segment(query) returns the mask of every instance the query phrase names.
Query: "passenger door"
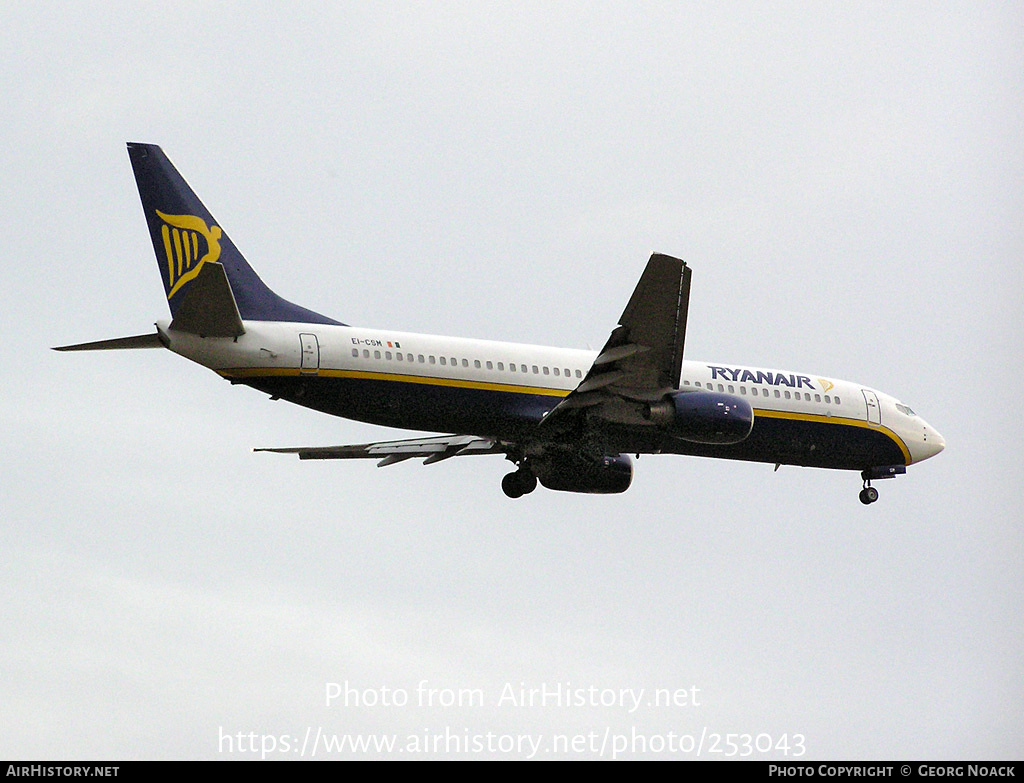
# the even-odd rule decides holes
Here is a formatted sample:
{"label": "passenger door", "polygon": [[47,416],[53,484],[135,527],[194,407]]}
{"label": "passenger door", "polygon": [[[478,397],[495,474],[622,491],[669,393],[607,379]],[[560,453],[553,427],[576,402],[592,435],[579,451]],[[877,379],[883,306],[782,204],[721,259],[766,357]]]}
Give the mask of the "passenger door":
{"label": "passenger door", "polygon": [[866,419],[870,424],[881,425],[880,405],[876,392],[862,388],[862,392],[865,399],[866,407]]}
{"label": "passenger door", "polygon": [[316,335],[307,333],[300,334],[301,352],[300,374],[317,374],[319,367],[319,347]]}

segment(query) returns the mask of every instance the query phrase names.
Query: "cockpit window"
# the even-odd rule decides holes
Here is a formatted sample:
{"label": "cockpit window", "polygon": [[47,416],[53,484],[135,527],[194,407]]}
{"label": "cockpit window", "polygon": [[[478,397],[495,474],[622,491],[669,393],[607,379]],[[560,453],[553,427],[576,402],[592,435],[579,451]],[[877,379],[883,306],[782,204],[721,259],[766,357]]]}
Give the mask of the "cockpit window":
{"label": "cockpit window", "polygon": [[915,416],[915,413],[910,407],[900,403],[897,403],[895,407],[901,412],[909,416]]}

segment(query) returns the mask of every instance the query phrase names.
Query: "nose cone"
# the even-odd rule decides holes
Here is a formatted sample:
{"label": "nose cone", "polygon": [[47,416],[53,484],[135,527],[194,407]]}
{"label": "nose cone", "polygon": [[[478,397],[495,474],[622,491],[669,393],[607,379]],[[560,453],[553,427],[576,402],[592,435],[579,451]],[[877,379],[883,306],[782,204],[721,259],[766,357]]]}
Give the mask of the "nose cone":
{"label": "nose cone", "polygon": [[915,462],[924,460],[934,456],[941,452],[945,447],[945,441],[943,437],[936,429],[925,423],[923,427],[923,432],[920,440],[916,445],[914,457]]}

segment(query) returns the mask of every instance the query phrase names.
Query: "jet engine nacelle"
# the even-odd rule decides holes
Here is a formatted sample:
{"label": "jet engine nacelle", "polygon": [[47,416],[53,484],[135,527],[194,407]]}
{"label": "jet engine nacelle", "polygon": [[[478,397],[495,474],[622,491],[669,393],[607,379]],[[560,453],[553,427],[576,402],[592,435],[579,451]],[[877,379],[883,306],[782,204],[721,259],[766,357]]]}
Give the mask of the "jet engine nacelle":
{"label": "jet engine nacelle", "polygon": [[743,398],[727,394],[708,391],[678,391],[647,407],[645,414],[648,419],[664,429],[673,437],[696,443],[723,445],[738,443],[747,438],[753,427],[754,415],[750,404]]}
{"label": "jet engine nacelle", "polygon": [[606,456],[596,460],[574,455],[551,459],[531,466],[541,484],[550,490],[598,494],[614,494],[624,492],[629,488],[632,478],[632,461],[628,455]]}

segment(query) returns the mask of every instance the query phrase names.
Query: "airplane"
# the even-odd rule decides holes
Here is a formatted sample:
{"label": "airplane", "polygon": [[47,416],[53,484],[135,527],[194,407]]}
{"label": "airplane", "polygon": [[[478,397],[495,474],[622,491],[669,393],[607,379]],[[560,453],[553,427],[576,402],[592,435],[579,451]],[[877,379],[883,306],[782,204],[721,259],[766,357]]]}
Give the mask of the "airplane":
{"label": "airplane", "polygon": [[61,351],[166,348],[212,370],[225,379],[314,410],[378,425],[445,434],[352,445],[253,449],[295,455],[302,459],[376,459],[381,467],[420,457],[427,465],[458,456],[501,454],[516,467],[501,480],[502,491],[510,498],[522,497],[540,485],[558,491],[609,494],[627,491],[634,475],[631,454],[675,454],[708,457],[861,472],[860,502],[871,505],[879,496],[871,481],[892,478],[942,451],[946,442],[936,429],[896,398],[862,384],[806,373],[682,359],[692,271],[682,259],[653,253],[617,324],[599,352],[366,328],[348,325],[283,299],[264,284],[158,145],[128,143],[127,147],[172,318],[156,321],[156,333],[57,347]]}

